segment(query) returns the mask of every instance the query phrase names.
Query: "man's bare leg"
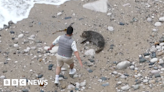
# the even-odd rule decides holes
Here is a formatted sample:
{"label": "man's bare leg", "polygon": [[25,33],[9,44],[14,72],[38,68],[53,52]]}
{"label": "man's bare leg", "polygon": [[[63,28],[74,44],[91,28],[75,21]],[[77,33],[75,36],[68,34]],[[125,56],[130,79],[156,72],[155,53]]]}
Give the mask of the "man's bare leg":
{"label": "man's bare leg", "polygon": [[74,65],[74,63],[73,63],[70,65],[70,69],[73,69]]}
{"label": "man's bare leg", "polygon": [[59,66],[57,66],[56,69],[56,73],[55,84],[58,85],[59,81],[59,75],[61,71],[61,67]]}

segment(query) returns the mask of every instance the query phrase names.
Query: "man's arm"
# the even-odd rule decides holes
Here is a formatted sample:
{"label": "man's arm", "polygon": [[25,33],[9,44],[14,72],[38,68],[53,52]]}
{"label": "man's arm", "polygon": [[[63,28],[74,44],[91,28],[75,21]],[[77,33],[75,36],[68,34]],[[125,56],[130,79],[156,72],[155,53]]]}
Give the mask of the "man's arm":
{"label": "man's arm", "polygon": [[74,53],[79,62],[81,67],[83,67],[83,65],[80,57],[78,51],[75,51]]}
{"label": "man's arm", "polygon": [[79,52],[77,51],[76,42],[74,40],[71,47],[74,52],[75,55],[79,62],[81,66],[82,68],[83,66],[81,59],[79,55]]}

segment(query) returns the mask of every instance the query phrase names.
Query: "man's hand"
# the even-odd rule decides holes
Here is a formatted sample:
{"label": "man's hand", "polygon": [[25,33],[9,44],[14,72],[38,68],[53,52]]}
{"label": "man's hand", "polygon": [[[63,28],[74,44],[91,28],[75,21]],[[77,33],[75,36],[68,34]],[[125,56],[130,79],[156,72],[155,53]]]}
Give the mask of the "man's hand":
{"label": "man's hand", "polygon": [[54,47],[53,43],[48,50],[48,51],[52,49]]}

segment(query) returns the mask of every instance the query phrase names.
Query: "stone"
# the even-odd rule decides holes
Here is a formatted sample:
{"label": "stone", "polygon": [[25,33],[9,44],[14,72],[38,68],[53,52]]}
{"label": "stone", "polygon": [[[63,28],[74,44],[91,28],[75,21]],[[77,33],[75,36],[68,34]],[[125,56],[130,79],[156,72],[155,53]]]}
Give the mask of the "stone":
{"label": "stone", "polygon": [[61,84],[61,89],[65,89],[66,87],[67,86],[63,84],[62,86]]}
{"label": "stone", "polygon": [[143,63],[147,61],[146,60],[144,57],[139,57],[139,63]]}
{"label": "stone", "polygon": [[6,78],[3,74],[1,77],[0,75],[0,79],[5,79]]}
{"label": "stone", "polygon": [[89,68],[88,72],[91,73],[94,71],[90,69]]}
{"label": "stone", "polygon": [[164,22],[164,17],[160,17],[159,20],[160,22]]}
{"label": "stone", "polygon": [[125,25],[125,23],[121,22],[120,21],[119,25]]}
{"label": "stone", "polygon": [[114,48],[114,44],[111,44],[109,49],[113,49]]}
{"label": "stone", "polygon": [[159,41],[160,42],[164,42],[164,37],[161,37]]}
{"label": "stone", "polygon": [[156,52],[152,52],[151,54],[151,58],[156,58]]}
{"label": "stone", "polygon": [[109,86],[109,83],[104,83],[106,84],[102,84],[103,87]]}
{"label": "stone", "polygon": [[23,89],[22,92],[30,92],[26,89]]}
{"label": "stone", "polygon": [[10,31],[11,34],[15,34],[15,32],[14,31]]}
{"label": "stone", "polygon": [[150,55],[150,53],[145,53],[142,55],[146,56]]}
{"label": "stone", "polygon": [[108,80],[108,78],[104,77],[99,78],[103,81]]}
{"label": "stone", "polygon": [[80,83],[81,88],[82,87],[86,86],[86,80],[84,80],[84,81]]}
{"label": "stone", "polygon": [[152,70],[151,73],[154,74],[159,74],[160,71],[158,70]]}
{"label": "stone", "polygon": [[14,44],[14,46],[16,49],[19,45],[18,44]]}
{"label": "stone", "polygon": [[42,78],[43,76],[43,74],[41,74],[37,76],[39,77],[37,78]]}
{"label": "stone", "polygon": [[50,51],[50,53],[54,54],[57,53],[58,49],[58,46],[54,46]]}
{"label": "stone", "polygon": [[40,92],[45,92],[42,90],[40,90]]}
{"label": "stone", "polygon": [[153,21],[152,20],[152,18],[148,17],[147,20],[149,22]]}
{"label": "stone", "polygon": [[130,89],[130,86],[128,85],[124,85],[126,86],[123,86],[122,85],[121,90],[126,91]]}
{"label": "stone", "polygon": [[149,65],[154,65],[155,63],[156,62],[151,63],[150,61]]}
{"label": "stone", "polygon": [[161,26],[163,24],[160,22],[156,22],[154,25],[157,27]]}
{"label": "stone", "polygon": [[129,67],[131,68],[129,69],[134,70],[135,66],[134,67],[133,65]]}
{"label": "stone", "polygon": [[66,17],[63,19],[71,19],[73,17]]}
{"label": "stone", "polygon": [[112,26],[108,26],[108,30],[110,31],[114,31],[114,28]]}
{"label": "stone", "polygon": [[88,59],[89,61],[93,63],[94,62],[96,61],[92,59]]}
{"label": "stone", "polygon": [[4,61],[4,64],[8,64],[7,60],[5,63]]}
{"label": "stone", "polygon": [[6,73],[7,71],[8,70],[4,70],[3,73]]}
{"label": "stone", "polygon": [[130,67],[130,62],[128,61],[123,61],[119,63],[118,63],[116,67],[118,68],[116,69],[126,69],[129,65]]}
{"label": "stone", "polygon": [[88,3],[83,5],[84,8],[88,9],[99,12],[106,13],[108,9],[107,0],[99,0],[97,1]]}
{"label": "stone", "polygon": [[158,51],[157,56],[162,56],[164,53],[164,52],[159,52]]}
{"label": "stone", "polygon": [[58,16],[62,15],[62,12],[58,12],[57,15]]}
{"label": "stone", "polygon": [[149,80],[150,85],[151,84],[155,83],[155,80]]}
{"label": "stone", "polygon": [[84,55],[89,56],[94,56],[95,54],[95,50],[94,49],[90,49],[86,51],[85,51]]}
{"label": "stone", "polygon": [[158,73],[154,75],[156,79],[157,78],[162,76]]}
{"label": "stone", "polygon": [[18,38],[22,38],[24,35],[25,34],[20,34],[19,33]]}
{"label": "stone", "polygon": [[52,70],[53,64],[51,64],[48,66],[48,70]]}
{"label": "stone", "polygon": [[66,68],[61,68],[62,71],[66,71],[68,69]]}
{"label": "stone", "polygon": [[149,61],[152,63],[154,63],[158,61],[158,58],[153,58]]}
{"label": "stone", "polygon": [[138,85],[132,85],[133,89],[136,90],[140,88],[140,86]]}

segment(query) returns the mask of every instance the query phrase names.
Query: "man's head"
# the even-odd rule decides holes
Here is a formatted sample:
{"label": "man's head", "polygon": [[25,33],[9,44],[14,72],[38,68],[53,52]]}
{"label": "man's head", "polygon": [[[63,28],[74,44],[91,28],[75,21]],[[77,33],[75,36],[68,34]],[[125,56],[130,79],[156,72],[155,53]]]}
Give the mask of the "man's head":
{"label": "man's head", "polygon": [[67,35],[72,35],[73,31],[72,25],[71,27],[70,25],[67,29]]}

